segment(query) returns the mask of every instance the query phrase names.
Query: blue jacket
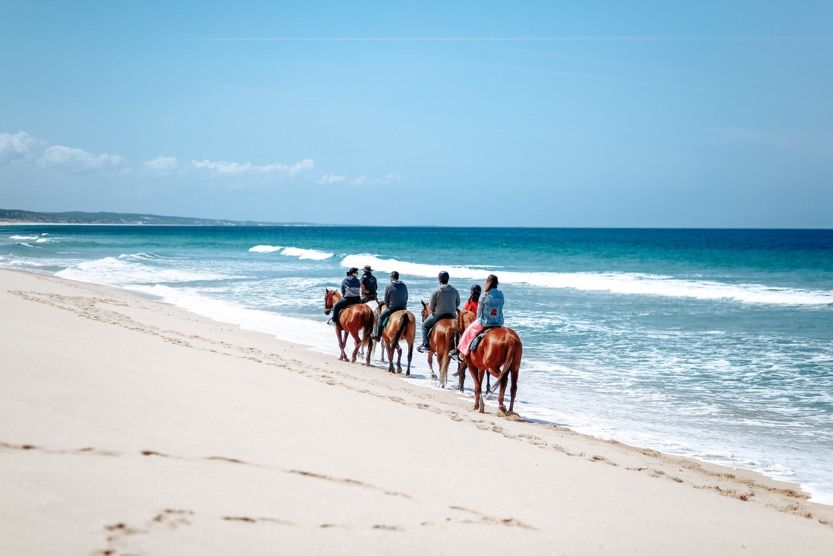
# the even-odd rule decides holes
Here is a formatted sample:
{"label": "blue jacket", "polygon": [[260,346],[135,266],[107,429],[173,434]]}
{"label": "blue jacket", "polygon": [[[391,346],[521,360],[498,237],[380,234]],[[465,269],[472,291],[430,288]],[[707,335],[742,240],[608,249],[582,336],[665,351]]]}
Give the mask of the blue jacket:
{"label": "blue jacket", "polygon": [[341,286],[341,293],[344,298],[356,297],[360,297],[360,283],[359,279],[355,277],[349,276],[344,279]]}
{"label": "blue jacket", "polygon": [[504,323],[503,311],[504,299],[503,293],[498,289],[494,288],[486,292],[484,292],[479,301],[476,318],[483,327],[494,326],[502,326]]}

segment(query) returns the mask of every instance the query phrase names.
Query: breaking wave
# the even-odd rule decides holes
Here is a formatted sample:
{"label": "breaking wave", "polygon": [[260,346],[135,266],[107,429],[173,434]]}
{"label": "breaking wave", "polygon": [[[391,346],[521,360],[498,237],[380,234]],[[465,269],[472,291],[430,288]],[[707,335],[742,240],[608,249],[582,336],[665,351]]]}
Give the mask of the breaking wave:
{"label": "breaking wave", "polygon": [[[688,280],[659,275],[621,272],[600,273],[596,272],[523,272],[500,270],[499,275],[501,283],[524,284],[549,288],[565,288],[583,291],[605,292],[624,295],[640,295],[760,304],[803,306],[833,304],[833,291],[823,290],[810,290],[768,286],[761,284],[733,284],[710,281]],[[396,270],[405,275],[425,277],[436,277],[441,270],[447,270],[453,278],[483,281],[489,271],[481,268],[417,263],[377,257],[372,255],[346,255],[340,262],[342,267],[361,267],[366,264],[385,272]]]}
{"label": "breaking wave", "polygon": [[333,253],[321,251],[313,249],[306,249],[294,247],[287,247],[267,245],[255,245],[247,251],[255,253],[269,253],[278,252],[282,255],[295,257],[302,260],[314,260],[319,261],[328,259],[334,256]]}

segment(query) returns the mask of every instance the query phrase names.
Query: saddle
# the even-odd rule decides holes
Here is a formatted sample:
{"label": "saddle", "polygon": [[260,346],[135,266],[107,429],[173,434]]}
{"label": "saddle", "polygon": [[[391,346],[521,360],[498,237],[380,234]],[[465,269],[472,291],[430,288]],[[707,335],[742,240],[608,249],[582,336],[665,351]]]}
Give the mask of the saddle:
{"label": "saddle", "polygon": [[391,311],[388,315],[384,315],[386,316],[380,318],[380,330],[384,330],[389,320],[391,315],[392,315],[396,312],[405,309],[396,309],[395,311]]}
{"label": "saddle", "polygon": [[472,352],[476,351],[476,350],[486,333],[490,330],[496,328],[500,328],[500,325],[496,325],[492,326],[484,327],[471,342],[469,351]]}

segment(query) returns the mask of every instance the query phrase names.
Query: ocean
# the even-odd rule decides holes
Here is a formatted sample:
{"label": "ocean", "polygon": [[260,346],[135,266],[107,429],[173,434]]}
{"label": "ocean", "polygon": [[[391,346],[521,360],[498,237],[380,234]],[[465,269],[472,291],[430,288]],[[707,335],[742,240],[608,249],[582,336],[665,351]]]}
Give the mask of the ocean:
{"label": "ocean", "polygon": [[[525,346],[516,409],[527,419],[556,423],[589,434],[711,462],[750,469],[802,485],[819,503],[833,502],[833,230],[471,229],[295,226],[282,227],[0,226],[0,266],[40,271],[71,279],[118,287],[150,296],[197,313],[337,354],[333,329],[324,324],[323,288],[339,286],[346,267],[372,265],[382,289],[391,270],[398,270],[410,290],[410,307],[415,313],[430,295],[440,270],[447,270],[464,300],[472,283],[482,283],[488,273],[498,274],[506,299],[506,324],[518,332]],[[432,388],[424,355],[415,353],[414,381]]]}

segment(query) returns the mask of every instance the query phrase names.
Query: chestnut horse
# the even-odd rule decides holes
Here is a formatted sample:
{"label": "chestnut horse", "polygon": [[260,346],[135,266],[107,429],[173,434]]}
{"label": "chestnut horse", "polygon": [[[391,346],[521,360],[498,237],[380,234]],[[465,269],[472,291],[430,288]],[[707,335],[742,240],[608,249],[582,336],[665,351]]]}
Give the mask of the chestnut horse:
{"label": "chestnut horse", "polygon": [[[384,328],[381,332],[382,360],[384,362],[384,351],[387,351],[389,366],[389,372],[394,373],[393,354],[395,349],[398,354],[396,373],[402,373],[401,361],[402,355],[402,349],[399,345],[400,340],[405,340],[408,346],[406,377],[410,376],[410,372],[416,328],[414,316],[412,312],[403,309],[394,312],[390,315]],[[385,307],[385,303],[379,302],[376,312],[376,318],[379,318]]]}
{"label": "chestnut horse", "polygon": [[[460,318],[458,312],[458,319],[443,319],[436,322],[431,332],[429,340],[429,349],[427,353],[428,366],[431,371],[431,378],[436,379],[433,368],[433,360],[434,354],[436,354],[440,368],[439,380],[441,387],[445,388],[448,368],[451,360],[450,351],[456,346],[456,339],[458,332],[458,324],[457,320]],[[431,315],[429,305],[422,301],[422,318],[423,322]]]}
{"label": "chestnut horse", "polygon": [[[481,388],[483,379],[487,372],[497,378],[500,388],[498,397],[499,409],[504,415],[516,415],[513,410],[517,389],[517,384],[523,349],[519,336],[510,328],[506,327],[498,327],[487,330],[476,351],[470,353],[464,358],[464,363],[468,368],[475,383],[475,403],[473,409],[485,413],[485,404],[482,398]],[[511,382],[509,411],[504,404],[504,399],[507,382],[511,377]]]}
{"label": "chestnut horse", "polygon": [[[360,348],[367,343],[366,358],[366,365],[370,367],[370,358],[373,345],[372,340],[374,317],[372,310],[366,305],[359,303],[345,308],[340,312],[338,321],[334,323],[340,350],[339,360],[348,360],[345,351],[348,335],[353,337],[355,345],[350,362],[355,362]],[[336,290],[326,289],[324,299],[324,313],[328,315],[334,306],[343,296]],[[359,338],[359,331],[363,331],[363,338]]]}

